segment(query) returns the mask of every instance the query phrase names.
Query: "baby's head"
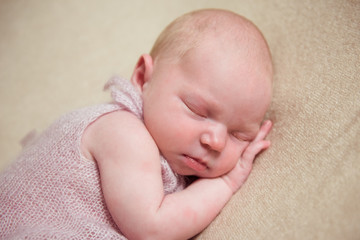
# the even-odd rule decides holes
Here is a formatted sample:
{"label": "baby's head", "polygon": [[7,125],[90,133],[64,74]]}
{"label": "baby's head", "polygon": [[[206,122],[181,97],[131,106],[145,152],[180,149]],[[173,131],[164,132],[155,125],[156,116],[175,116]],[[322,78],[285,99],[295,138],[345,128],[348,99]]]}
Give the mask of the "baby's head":
{"label": "baby's head", "polygon": [[188,13],[176,19],[164,29],[156,41],[150,53],[153,60],[179,60],[190,50],[201,46],[205,43],[211,41],[216,41],[219,45],[221,51],[230,51],[235,55],[243,57],[243,54],[250,54],[254,57],[258,57],[257,62],[262,62],[270,65],[265,65],[268,71],[272,71],[271,58],[268,46],[262,34],[254,24],[245,18],[230,11],[214,9],[206,9]]}
{"label": "baby's head", "polygon": [[216,177],[226,173],[233,168],[244,150],[257,134],[271,99],[272,66],[270,53],[266,41],[256,26],[246,19],[232,12],[221,10],[200,10],[182,16],[174,21],[162,32],[149,55],[145,54],[141,56],[132,76],[132,81],[142,93],[144,104],[144,121],[147,128],[154,139],[160,151],[168,161],[173,170],[182,175],[196,175],[202,177]]}

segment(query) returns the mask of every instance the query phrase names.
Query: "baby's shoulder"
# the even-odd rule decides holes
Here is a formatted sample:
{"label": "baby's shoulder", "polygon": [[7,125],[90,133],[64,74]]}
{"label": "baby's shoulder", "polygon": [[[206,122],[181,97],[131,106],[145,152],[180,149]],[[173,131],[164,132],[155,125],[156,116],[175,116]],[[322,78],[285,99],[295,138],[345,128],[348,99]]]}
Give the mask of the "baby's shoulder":
{"label": "baby's shoulder", "polygon": [[117,148],[128,148],[134,146],[145,146],[143,145],[156,147],[156,145],[144,124],[143,121],[130,112],[123,110],[116,111],[105,114],[89,125],[82,136],[81,147],[82,152],[87,159],[95,160],[94,155],[100,152],[110,151],[110,153]]}

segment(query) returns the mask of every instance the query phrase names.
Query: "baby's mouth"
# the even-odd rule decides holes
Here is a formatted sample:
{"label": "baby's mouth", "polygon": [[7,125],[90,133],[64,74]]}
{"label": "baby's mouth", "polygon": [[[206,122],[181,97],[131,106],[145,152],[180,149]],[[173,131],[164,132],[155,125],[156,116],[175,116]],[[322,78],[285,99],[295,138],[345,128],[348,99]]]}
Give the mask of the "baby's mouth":
{"label": "baby's mouth", "polygon": [[208,168],[206,164],[199,159],[191,157],[187,155],[184,155],[184,163],[190,168],[194,170],[199,172],[204,171]]}

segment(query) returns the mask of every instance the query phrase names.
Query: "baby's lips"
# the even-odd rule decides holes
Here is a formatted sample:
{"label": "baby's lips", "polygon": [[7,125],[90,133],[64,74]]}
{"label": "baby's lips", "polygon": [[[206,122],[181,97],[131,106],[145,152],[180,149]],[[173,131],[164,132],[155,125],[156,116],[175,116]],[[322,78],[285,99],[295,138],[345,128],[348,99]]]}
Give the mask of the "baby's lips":
{"label": "baby's lips", "polygon": [[194,170],[199,171],[203,171],[207,169],[207,166],[202,160],[198,159],[185,155],[184,158],[185,156],[185,163],[186,165]]}

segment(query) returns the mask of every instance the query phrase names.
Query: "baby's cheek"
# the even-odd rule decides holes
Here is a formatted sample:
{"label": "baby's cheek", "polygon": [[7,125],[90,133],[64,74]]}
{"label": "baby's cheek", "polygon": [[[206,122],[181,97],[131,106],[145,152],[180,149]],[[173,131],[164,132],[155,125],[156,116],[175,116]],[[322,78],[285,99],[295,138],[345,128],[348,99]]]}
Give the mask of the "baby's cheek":
{"label": "baby's cheek", "polygon": [[230,159],[229,162],[230,167],[231,169],[236,166],[236,165],[239,161],[240,160],[243,153],[249,144],[245,142],[241,142],[239,146],[239,144],[234,144],[228,154],[227,158]]}
{"label": "baby's cheek", "polygon": [[235,153],[228,154],[223,156],[220,162],[221,162],[220,166],[218,166],[218,170],[217,175],[221,176],[227,173],[233,169],[239,161],[240,157],[238,151],[237,153],[233,152]]}
{"label": "baby's cheek", "polygon": [[239,157],[237,158],[240,158],[249,145],[251,143],[248,141],[243,141],[243,143],[242,141],[238,147],[238,151],[237,149],[238,153],[238,155]]}

